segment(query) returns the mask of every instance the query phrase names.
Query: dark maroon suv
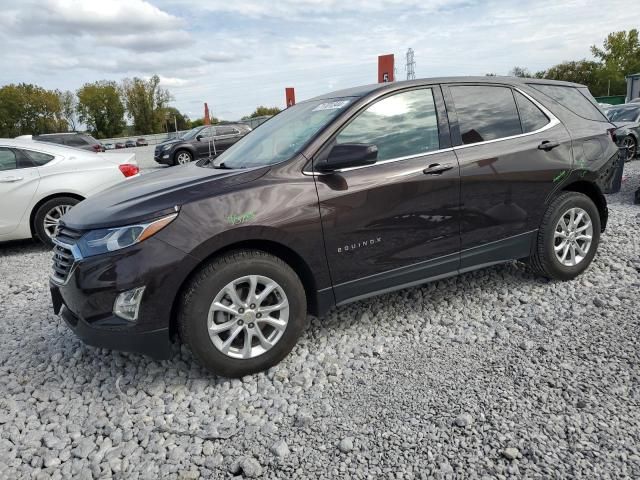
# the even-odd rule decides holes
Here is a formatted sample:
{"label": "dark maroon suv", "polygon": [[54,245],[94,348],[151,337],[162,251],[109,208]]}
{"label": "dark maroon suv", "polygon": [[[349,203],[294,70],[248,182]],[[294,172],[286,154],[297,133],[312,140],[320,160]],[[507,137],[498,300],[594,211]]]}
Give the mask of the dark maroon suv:
{"label": "dark maroon suv", "polygon": [[334,306],[499,263],[521,259],[545,277],[570,281],[585,270],[593,259],[609,215],[604,194],[618,189],[622,165],[609,122],[584,86],[544,80],[484,77],[480,78],[441,78],[362,86],[325,95],[291,106],[237,142],[219,157],[151,173],[83,201],[63,218],[55,243],[51,290],[55,309],[78,336],[91,345],[144,353],[159,358],[169,357],[171,337],[178,335],[208,369],[226,376],[241,376],[268,368],[286,356],[301,335],[308,313],[321,316]]}

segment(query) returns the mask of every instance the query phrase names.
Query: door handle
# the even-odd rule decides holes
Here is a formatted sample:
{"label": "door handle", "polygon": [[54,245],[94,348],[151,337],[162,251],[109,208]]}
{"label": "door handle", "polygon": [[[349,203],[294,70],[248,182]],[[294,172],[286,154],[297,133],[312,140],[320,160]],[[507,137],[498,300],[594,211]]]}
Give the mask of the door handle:
{"label": "door handle", "polygon": [[0,178],[0,183],[10,183],[17,182],[23,180],[23,177],[3,177],[5,178]]}
{"label": "door handle", "polygon": [[550,151],[560,145],[559,142],[555,141],[550,141],[546,140],[541,142],[538,146],[538,150]]}
{"label": "door handle", "polygon": [[430,164],[428,167],[423,170],[423,173],[429,175],[439,175],[445,172],[446,171],[453,169],[453,165],[448,164],[444,164],[434,163],[435,164]]}

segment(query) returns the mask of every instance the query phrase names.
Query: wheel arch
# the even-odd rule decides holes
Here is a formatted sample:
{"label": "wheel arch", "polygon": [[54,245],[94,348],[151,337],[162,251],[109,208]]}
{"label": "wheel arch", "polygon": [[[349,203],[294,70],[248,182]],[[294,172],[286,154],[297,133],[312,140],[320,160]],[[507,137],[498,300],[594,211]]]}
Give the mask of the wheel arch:
{"label": "wheel arch", "polygon": [[569,191],[581,193],[589,197],[594,203],[598,209],[600,215],[601,225],[601,232],[604,232],[606,228],[608,217],[608,211],[606,199],[600,188],[594,183],[586,181],[577,181],[563,187],[562,191]]}
{"label": "wheel arch", "polygon": [[37,202],[32,208],[30,213],[29,222],[30,229],[32,237],[36,235],[35,228],[35,217],[38,210],[43,204],[50,200],[60,197],[69,197],[74,198],[80,201],[84,200],[86,198],[81,195],[75,193],[65,192],[58,192],[44,197]]}
{"label": "wheel arch", "polygon": [[170,335],[172,336],[178,332],[177,318],[180,299],[191,280],[200,269],[214,258],[229,252],[239,250],[258,250],[278,257],[290,266],[299,277],[303,285],[307,302],[307,310],[314,315],[319,315],[320,307],[317,292],[316,280],[307,262],[296,252],[291,248],[281,243],[272,240],[252,239],[232,243],[217,249],[199,262],[185,277],[176,293],[172,305],[170,319]]}
{"label": "wheel arch", "polygon": [[197,156],[195,148],[191,145],[186,143],[176,146],[173,150],[172,156],[171,160],[172,160],[174,164],[176,164],[177,158],[178,153],[183,150],[189,152],[192,157],[192,161],[197,160]]}

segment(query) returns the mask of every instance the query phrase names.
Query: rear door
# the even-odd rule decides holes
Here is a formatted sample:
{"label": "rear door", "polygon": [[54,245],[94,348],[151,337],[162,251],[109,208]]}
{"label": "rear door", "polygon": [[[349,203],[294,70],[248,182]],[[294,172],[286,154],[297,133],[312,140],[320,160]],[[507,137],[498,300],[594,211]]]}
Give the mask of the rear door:
{"label": "rear door", "polygon": [[28,157],[18,149],[0,145],[0,196],[3,200],[4,208],[0,208],[0,236],[9,234],[16,229],[24,217],[38,187],[40,179],[37,169]]}
{"label": "rear door", "polygon": [[461,270],[475,265],[528,256],[546,206],[546,201],[557,182],[572,169],[571,139],[566,129],[552,114],[525,92],[508,86],[492,85],[470,85],[451,84],[445,88],[445,97],[452,126],[454,149],[460,163],[461,189]]}
{"label": "rear door", "polygon": [[439,86],[412,89],[390,94],[372,103],[347,122],[315,158],[320,162],[333,145],[345,143],[375,144],[378,149],[378,162],[372,165],[348,168],[327,174],[316,174],[316,180],[327,255],[337,303],[402,286],[420,283],[425,279],[456,272],[459,261],[459,173],[458,164],[451,148],[444,104]]}

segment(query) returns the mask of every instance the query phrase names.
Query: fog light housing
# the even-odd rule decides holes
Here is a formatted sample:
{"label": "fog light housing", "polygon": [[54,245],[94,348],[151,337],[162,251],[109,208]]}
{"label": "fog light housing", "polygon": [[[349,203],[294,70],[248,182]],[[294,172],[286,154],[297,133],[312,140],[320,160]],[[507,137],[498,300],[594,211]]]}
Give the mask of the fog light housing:
{"label": "fog light housing", "polygon": [[143,286],[120,293],[114,302],[113,313],[117,316],[126,320],[133,322],[137,321],[141,301],[145,287]]}

